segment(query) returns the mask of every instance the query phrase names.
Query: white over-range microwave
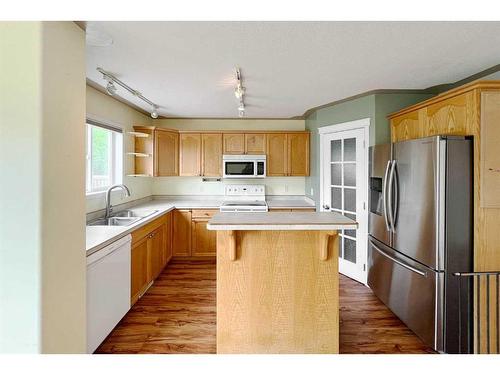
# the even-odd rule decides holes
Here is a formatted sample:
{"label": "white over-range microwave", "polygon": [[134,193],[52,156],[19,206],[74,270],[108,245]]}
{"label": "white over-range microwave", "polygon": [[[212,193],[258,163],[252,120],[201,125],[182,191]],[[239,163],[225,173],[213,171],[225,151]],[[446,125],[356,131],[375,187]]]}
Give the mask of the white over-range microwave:
{"label": "white over-range microwave", "polygon": [[223,178],[262,178],[266,177],[266,155],[223,155]]}

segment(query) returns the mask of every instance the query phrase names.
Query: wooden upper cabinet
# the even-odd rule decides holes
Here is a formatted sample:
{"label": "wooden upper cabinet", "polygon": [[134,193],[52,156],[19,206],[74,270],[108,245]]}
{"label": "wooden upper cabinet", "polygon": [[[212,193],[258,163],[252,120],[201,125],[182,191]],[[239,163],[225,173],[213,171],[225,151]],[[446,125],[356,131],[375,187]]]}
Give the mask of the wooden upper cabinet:
{"label": "wooden upper cabinet", "polygon": [[245,154],[245,134],[241,133],[224,133],[223,136],[223,154]]}
{"label": "wooden upper cabinet", "polygon": [[180,148],[180,159],[179,174],[181,176],[201,176],[201,135],[198,133],[181,133],[179,138]]}
{"label": "wooden upper cabinet", "polygon": [[428,106],[426,109],[426,126],[427,136],[446,134],[464,134],[467,127],[467,93],[465,93],[436,103]]}
{"label": "wooden upper cabinet", "polygon": [[287,148],[287,134],[279,133],[271,133],[267,135],[266,145],[267,163],[267,176],[286,176],[288,172],[287,161],[288,157]]}
{"label": "wooden upper cabinet", "polygon": [[258,133],[244,133],[245,139],[245,154],[266,154],[266,134]]}
{"label": "wooden upper cabinet", "polygon": [[148,135],[145,137],[135,137],[134,152],[142,154],[148,155],[150,156],[135,156],[135,174],[142,175],[153,176],[155,172],[153,163],[154,151],[154,132],[151,128],[140,126],[134,126],[134,131]]}
{"label": "wooden upper cabinet", "polygon": [[427,111],[421,109],[410,112],[397,117],[391,120],[392,130],[391,138],[393,142],[402,141],[416,138],[420,138],[425,126],[425,112]]}
{"label": "wooden upper cabinet", "polygon": [[310,137],[309,133],[291,133],[287,135],[287,142],[288,160],[287,164],[288,168],[288,176],[309,176],[309,145],[310,143],[309,139]]}
{"label": "wooden upper cabinet", "polygon": [[155,172],[154,176],[175,176],[179,175],[179,136],[178,132],[156,129],[155,132],[154,156]]}
{"label": "wooden upper cabinet", "polygon": [[206,133],[201,135],[202,144],[201,175],[209,177],[218,177],[222,176],[222,146],[223,138],[222,133]]}
{"label": "wooden upper cabinet", "polygon": [[[481,124],[480,155],[480,182],[481,186],[480,203],[481,207],[488,208],[500,208],[500,153],[498,150],[500,143],[500,92],[496,91],[483,91],[481,94],[481,105],[480,120]],[[499,223],[497,221],[497,229]],[[500,218],[500,215],[496,215]]]}

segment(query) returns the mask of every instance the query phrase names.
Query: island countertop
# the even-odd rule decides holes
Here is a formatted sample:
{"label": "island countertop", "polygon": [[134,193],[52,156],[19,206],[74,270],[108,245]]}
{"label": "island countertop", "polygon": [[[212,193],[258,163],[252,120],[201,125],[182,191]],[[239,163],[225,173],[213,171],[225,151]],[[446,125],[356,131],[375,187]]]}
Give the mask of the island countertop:
{"label": "island countertop", "polygon": [[357,229],[358,225],[355,221],[340,214],[332,212],[267,212],[261,213],[235,212],[224,212],[215,214],[208,223],[207,229],[212,230],[318,230],[323,231],[328,230]]}

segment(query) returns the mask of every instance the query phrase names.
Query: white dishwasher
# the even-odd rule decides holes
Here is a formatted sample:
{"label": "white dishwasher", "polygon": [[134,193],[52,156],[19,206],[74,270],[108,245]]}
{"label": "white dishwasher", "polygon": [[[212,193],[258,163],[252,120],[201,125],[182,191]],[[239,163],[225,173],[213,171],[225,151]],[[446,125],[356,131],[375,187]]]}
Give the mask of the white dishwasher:
{"label": "white dishwasher", "polygon": [[87,353],[93,353],[130,308],[131,268],[131,235],[127,235],[93,254],[87,257]]}

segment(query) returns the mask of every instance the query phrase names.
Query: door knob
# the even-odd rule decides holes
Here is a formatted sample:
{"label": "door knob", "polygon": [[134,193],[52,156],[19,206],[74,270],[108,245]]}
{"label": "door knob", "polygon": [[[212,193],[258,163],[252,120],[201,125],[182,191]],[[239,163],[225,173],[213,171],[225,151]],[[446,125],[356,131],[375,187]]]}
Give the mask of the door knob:
{"label": "door knob", "polygon": [[330,207],[326,204],[324,204],[323,207],[325,210],[330,210]]}

